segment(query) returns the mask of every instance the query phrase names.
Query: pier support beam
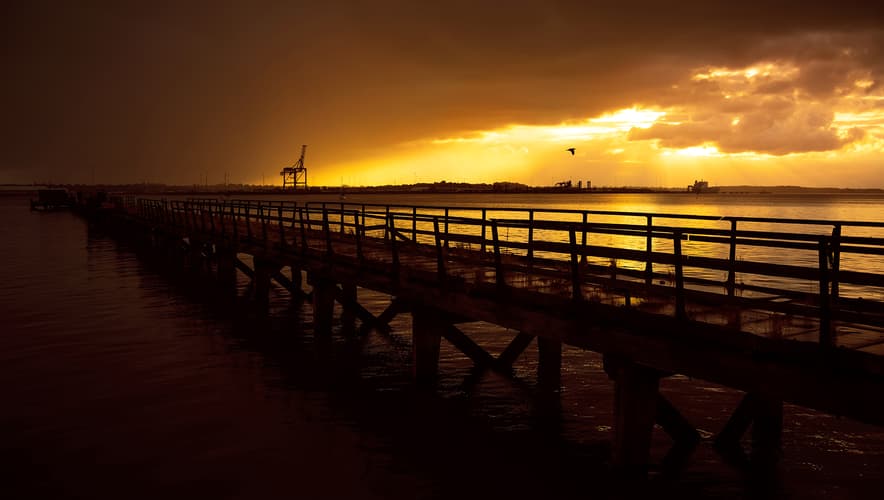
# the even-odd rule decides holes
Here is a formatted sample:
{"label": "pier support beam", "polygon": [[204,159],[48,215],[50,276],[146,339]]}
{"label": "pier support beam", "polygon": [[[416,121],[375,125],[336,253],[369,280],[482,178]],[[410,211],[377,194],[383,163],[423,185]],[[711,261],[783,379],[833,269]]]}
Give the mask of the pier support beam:
{"label": "pier support beam", "polygon": [[782,401],[776,398],[761,396],[756,405],[756,415],[752,426],[751,441],[751,452],[750,459],[760,470],[772,470],[779,461],[782,453],[783,409]]}
{"label": "pier support beam", "polygon": [[273,272],[272,277],[277,283],[289,291],[293,302],[300,303],[306,298],[306,296],[301,287],[301,278],[300,271],[293,269],[292,272],[292,279],[290,279],[283,274],[281,267]]}
{"label": "pier support beam", "polygon": [[312,274],[308,276],[308,284],[312,285],[312,302],[313,310],[314,330],[316,337],[328,337],[331,335],[333,322],[336,287],[335,283],[323,277]]}
{"label": "pier support beam", "polygon": [[677,473],[686,466],[691,455],[701,440],[701,436],[694,426],[688,421],[666,397],[658,392],[656,407],[656,422],[673,440],[673,445],[662,461],[663,471],[669,473]]}
{"label": "pier support beam", "polygon": [[538,353],[538,389],[545,391],[556,391],[560,389],[561,381],[562,345],[560,341],[545,338],[541,337],[537,337]]}
{"label": "pier support beam", "polygon": [[190,238],[187,257],[188,266],[190,270],[197,272],[201,271],[204,265],[203,248],[203,242]]}
{"label": "pier support beam", "polygon": [[221,247],[219,247],[216,256],[217,273],[218,279],[222,286],[227,287],[235,287],[237,282],[236,275],[236,267],[235,262],[237,258],[235,253],[232,249]]}
{"label": "pier support beam", "polygon": [[498,357],[497,360],[498,366],[503,370],[511,370],[514,363],[531,342],[535,336],[519,332],[516,336]]}
{"label": "pier support beam", "polygon": [[182,265],[182,254],[181,249],[183,244],[181,240],[177,235],[167,234],[162,234],[159,243],[161,245],[159,249],[162,253],[163,258],[165,258],[166,262],[177,268]]}
{"label": "pier support beam", "polygon": [[353,305],[358,303],[357,289],[356,285],[348,284],[342,284],[340,293],[341,297],[342,311],[341,321],[342,323],[342,332],[348,336],[354,335],[356,331],[356,325],[357,311]]}
{"label": "pier support beam", "polygon": [[291,278],[292,288],[295,290],[301,290],[303,282],[301,269],[291,266]]}
{"label": "pier support beam", "polygon": [[437,378],[438,372],[439,353],[441,340],[446,328],[449,324],[443,313],[435,309],[424,307],[415,307],[412,311],[413,324],[412,329],[412,370],[414,379],[417,385],[426,387],[434,384]]}
{"label": "pier support beam", "polygon": [[[740,464],[749,459],[757,471],[774,469],[781,455],[783,419],[781,399],[756,393],[747,393],[735,410],[722,430],[715,438],[715,447],[727,460]],[[740,442],[742,437],[751,425],[751,455],[747,458]]]}
{"label": "pier support beam", "polygon": [[271,262],[255,256],[254,261],[254,291],[256,300],[262,303],[269,303],[270,279],[278,267]]}
{"label": "pier support beam", "polygon": [[612,462],[617,469],[627,477],[638,478],[646,477],[650,460],[650,448],[658,401],[660,372],[622,359],[604,356],[604,369],[615,382],[614,429],[615,434],[612,451]]}

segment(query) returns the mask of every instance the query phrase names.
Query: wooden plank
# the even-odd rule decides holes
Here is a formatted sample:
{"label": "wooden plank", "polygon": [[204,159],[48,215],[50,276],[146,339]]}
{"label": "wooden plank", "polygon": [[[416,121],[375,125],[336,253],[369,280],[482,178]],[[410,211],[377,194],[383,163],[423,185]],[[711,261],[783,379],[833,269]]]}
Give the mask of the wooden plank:
{"label": "wooden plank", "polygon": [[446,324],[443,315],[437,311],[430,308],[416,308],[412,313],[412,371],[415,382],[421,386],[431,385],[437,380],[440,345],[440,341],[446,330],[450,325]]}

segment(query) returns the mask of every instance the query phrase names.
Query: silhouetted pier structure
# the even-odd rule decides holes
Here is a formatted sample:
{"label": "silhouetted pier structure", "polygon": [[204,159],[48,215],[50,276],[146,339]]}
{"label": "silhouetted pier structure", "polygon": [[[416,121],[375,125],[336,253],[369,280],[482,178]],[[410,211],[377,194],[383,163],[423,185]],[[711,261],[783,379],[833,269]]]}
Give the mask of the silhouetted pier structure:
{"label": "silhouetted pier structure", "polygon": [[[538,341],[538,386],[554,390],[560,385],[563,343],[604,354],[605,370],[616,384],[613,462],[628,472],[646,471],[653,426],[657,423],[674,438],[675,447],[689,450],[701,439],[695,429],[658,391],[660,378],[680,373],[744,391],[746,395],[716,439],[718,448],[737,450],[742,435],[751,427],[754,458],[775,457],[780,446],[783,401],[880,425],[884,423],[884,275],[884,238],[867,235],[884,229],[884,223],[824,221],[544,209],[444,207],[353,204],[199,200],[177,201],[140,199],[136,207],[110,215],[120,229],[141,235],[145,241],[183,262],[216,272],[223,282],[235,283],[237,269],[250,276],[258,300],[267,301],[273,280],[297,297],[312,299],[316,335],[332,334],[334,302],[342,304],[344,331],[362,333],[385,326],[397,313],[412,314],[412,369],[417,383],[431,384],[437,374],[440,342],[445,337],[477,365],[506,373],[532,340]],[[517,332],[508,347],[498,356],[486,352],[456,326],[474,320],[500,325]],[[391,305],[377,316],[359,304],[359,287],[391,295]],[[252,255],[254,266],[247,266],[238,256]],[[313,290],[304,293],[302,275]]]}

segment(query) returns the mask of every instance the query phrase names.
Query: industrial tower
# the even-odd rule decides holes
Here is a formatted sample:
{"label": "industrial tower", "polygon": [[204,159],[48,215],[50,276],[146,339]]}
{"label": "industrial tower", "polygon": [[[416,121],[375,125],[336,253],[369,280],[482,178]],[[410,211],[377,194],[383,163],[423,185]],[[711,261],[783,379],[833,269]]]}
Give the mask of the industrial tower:
{"label": "industrial tower", "polygon": [[302,145],[301,153],[299,158],[293,166],[284,168],[280,173],[283,179],[283,189],[290,187],[295,190],[302,186],[305,191],[307,188],[307,169],[304,163],[306,149],[307,145]]}

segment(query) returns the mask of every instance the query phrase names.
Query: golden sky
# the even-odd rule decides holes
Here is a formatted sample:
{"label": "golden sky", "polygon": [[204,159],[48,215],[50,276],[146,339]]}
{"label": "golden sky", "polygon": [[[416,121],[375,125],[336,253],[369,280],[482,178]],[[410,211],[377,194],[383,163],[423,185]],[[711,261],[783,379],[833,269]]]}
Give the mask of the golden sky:
{"label": "golden sky", "polygon": [[841,2],[818,6],[803,2],[569,2],[512,0],[505,2],[379,2],[150,2],[137,5],[51,3],[6,8],[3,16],[4,62],[0,182],[118,182],[219,183],[227,172],[232,182],[279,182],[278,170],[296,161],[301,144],[306,144],[310,184],[351,185],[445,181],[492,182],[506,180],[540,186],[567,179],[589,181],[596,186],[683,186],[703,178],[715,185],[780,185],[884,187],[884,9],[875,2]]}

